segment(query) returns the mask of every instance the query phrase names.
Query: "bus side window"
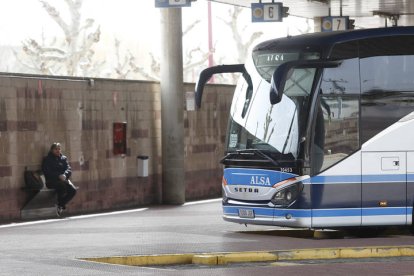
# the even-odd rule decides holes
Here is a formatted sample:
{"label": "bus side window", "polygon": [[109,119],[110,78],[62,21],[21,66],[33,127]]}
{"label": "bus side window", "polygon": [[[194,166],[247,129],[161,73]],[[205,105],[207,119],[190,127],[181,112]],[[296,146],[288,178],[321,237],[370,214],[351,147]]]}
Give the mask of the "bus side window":
{"label": "bus side window", "polygon": [[[323,153],[323,159],[320,171],[324,170],[347,157],[354,152],[359,149],[360,145],[359,140],[359,97],[328,96],[321,96],[319,109],[323,111],[323,128],[319,127],[323,129],[323,145],[322,149]],[[315,144],[317,144],[316,138],[318,134],[318,126],[316,124],[315,131]],[[326,108],[327,105],[330,108]]]}
{"label": "bus side window", "polygon": [[400,119],[413,111],[414,105],[412,98],[414,94],[414,83],[413,79],[414,73],[414,36],[396,36],[394,37],[381,37],[362,40],[360,43],[360,52],[361,58],[360,62],[361,82],[361,142],[364,143]]}
{"label": "bus side window", "polygon": [[325,132],[325,128],[324,127],[325,125],[323,113],[322,104],[318,106],[317,111],[315,124],[315,128],[313,142],[311,157],[312,161],[312,169],[311,174],[314,175],[321,171],[323,165],[324,159]]}
{"label": "bus side window", "polygon": [[347,157],[354,152],[360,147],[359,136],[359,100],[360,96],[359,75],[359,62],[357,58],[345,60],[338,68],[326,68],[322,74],[321,89],[317,110],[314,132],[314,139],[312,153],[312,173],[315,174],[324,170]]}

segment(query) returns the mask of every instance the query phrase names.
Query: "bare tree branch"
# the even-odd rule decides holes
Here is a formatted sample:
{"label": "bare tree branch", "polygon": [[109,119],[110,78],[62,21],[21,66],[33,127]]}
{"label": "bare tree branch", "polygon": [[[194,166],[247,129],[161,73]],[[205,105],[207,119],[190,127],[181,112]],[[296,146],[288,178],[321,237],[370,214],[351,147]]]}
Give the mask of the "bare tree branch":
{"label": "bare tree branch", "polygon": [[186,28],[183,32],[183,36],[184,36],[193,29],[196,25],[200,23],[200,20],[197,20],[195,21]]}
{"label": "bare tree branch", "polygon": [[39,0],[45,10],[50,17],[60,28],[64,35],[64,40],[55,36],[50,43],[44,39],[44,34],[42,34],[42,39],[40,43],[33,39],[28,39],[22,42],[22,48],[23,52],[32,63],[37,62],[36,66],[30,66],[31,69],[38,68],[40,73],[60,74],[65,75],[76,76],[80,74],[79,69],[83,75],[91,73],[97,66],[101,66],[106,61],[94,61],[95,52],[93,48],[95,44],[99,43],[101,32],[99,26],[95,27],[95,31],[90,31],[94,26],[94,20],[89,18],[81,22],[81,11],[83,0],[65,0],[69,13],[70,17],[67,22],[63,19],[59,11],[46,0]]}
{"label": "bare tree branch", "polygon": [[69,26],[61,17],[60,14],[55,7],[51,6],[48,2],[41,0],[40,1],[43,5],[43,7],[45,10],[54,21],[60,26],[66,37],[70,37],[70,33]]}
{"label": "bare tree branch", "polygon": [[230,9],[229,10],[229,17],[231,18],[230,22],[220,18],[231,30],[233,36],[234,42],[235,40],[238,56],[238,62],[243,62],[251,45],[264,33],[261,32],[256,32],[252,34],[247,42],[243,41],[243,37],[245,36],[247,25],[243,26],[241,33],[239,29],[238,19],[243,9],[240,7],[235,7]]}

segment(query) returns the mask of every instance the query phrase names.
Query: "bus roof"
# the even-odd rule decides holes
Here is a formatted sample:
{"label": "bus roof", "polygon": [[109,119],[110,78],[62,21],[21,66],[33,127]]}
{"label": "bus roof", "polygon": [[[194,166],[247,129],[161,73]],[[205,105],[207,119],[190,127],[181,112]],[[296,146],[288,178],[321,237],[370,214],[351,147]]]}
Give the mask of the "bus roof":
{"label": "bus roof", "polygon": [[321,53],[324,58],[335,43],[343,42],[378,37],[401,35],[414,35],[414,26],[408,26],[406,27],[393,27],[385,28],[363,29],[342,31],[330,32],[325,32],[311,33],[274,39],[263,42],[254,47],[253,52],[258,51],[270,51],[274,50],[279,51],[291,51],[295,49],[298,51],[306,50],[307,51],[317,51]]}

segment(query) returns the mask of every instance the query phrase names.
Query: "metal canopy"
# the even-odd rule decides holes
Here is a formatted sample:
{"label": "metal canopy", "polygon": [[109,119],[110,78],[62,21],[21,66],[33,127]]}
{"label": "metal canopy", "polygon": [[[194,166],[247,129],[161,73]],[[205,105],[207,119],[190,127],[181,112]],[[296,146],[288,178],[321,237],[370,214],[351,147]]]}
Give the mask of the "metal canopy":
{"label": "metal canopy", "polygon": [[[414,17],[414,1],[410,0],[329,0],[275,0],[275,2],[282,2],[284,6],[289,7],[289,14],[295,16],[307,18],[311,18],[325,16],[329,16],[329,6],[331,11],[331,15],[336,16],[340,15],[340,5],[342,2],[342,15],[350,16],[352,18],[359,18],[363,17],[370,18],[374,18],[374,15],[379,13],[393,15],[393,14],[400,15],[400,18],[404,20],[403,17]],[[209,1],[224,3],[236,6],[250,7],[251,3],[259,3],[259,0],[211,0]],[[262,0],[262,3],[271,3],[271,0]]]}

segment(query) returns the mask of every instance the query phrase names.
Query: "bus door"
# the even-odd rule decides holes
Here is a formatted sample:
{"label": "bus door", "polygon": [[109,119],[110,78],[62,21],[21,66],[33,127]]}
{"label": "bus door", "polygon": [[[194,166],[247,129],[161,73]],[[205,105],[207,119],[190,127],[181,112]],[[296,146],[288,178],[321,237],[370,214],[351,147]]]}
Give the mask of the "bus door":
{"label": "bus door", "polygon": [[[314,120],[313,137],[310,155],[311,162],[312,188],[311,192],[312,198],[312,227],[337,226],[361,226],[361,193],[360,138],[360,129],[359,125],[360,101],[359,59],[351,57],[350,59],[344,59],[338,68],[325,68],[321,80],[320,89],[313,116]],[[357,52],[354,44],[347,44],[336,45],[339,53],[348,53]]]}
{"label": "bus door", "polygon": [[362,226],[377,225],[397,225],[406,224],[407,220],[407,180],[406,157],[406,152],[362,152]]}

